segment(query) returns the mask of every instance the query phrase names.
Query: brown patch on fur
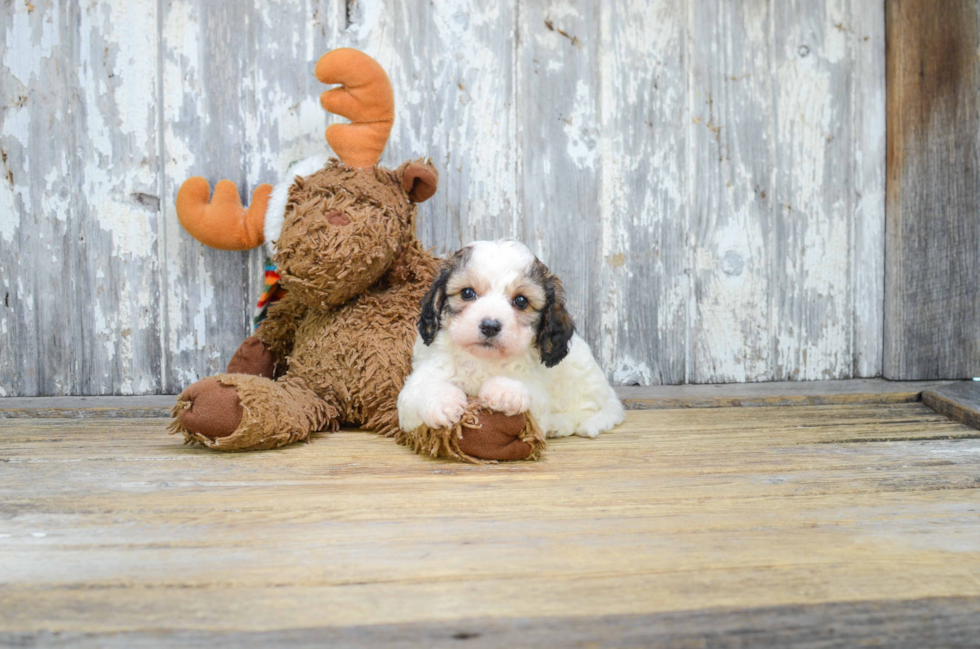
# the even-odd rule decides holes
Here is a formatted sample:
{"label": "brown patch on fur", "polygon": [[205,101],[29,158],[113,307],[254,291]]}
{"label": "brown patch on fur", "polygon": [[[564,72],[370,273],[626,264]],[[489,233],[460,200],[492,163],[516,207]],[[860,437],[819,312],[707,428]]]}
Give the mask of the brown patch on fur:
{"label": "brown patch on fur", "polygon": [[544,287],[530,277],[526,276],[517,279],[505,288],[512,301],[516,296],[523,295],[528,301],[528,308],[538,312],[546,305],[546,296]]}
{"label": "brown patch on fur", "polygon": [[[403,189],[401,174],[379,167],[352,171],[332,159],[323,169],[304,178],[298,178],[292,186],[275,258],[287,295],[271,308],[255,334],[280,359],[286,359],[287,372],[276,381],[241,375],[219,375],[220,382],[235,386],[245,412],[241,426],[231,435],[220,440],[202,439],[182,430],[177,419],[172,426],[188,439],[219,450],[247,450],[271,448],[307,439],[310,433],[345,422],[391,436],[398,430],[397,397],[410,370],[421,300],[436,274],[440,262],[422,248],[415,235],[416,207]],[[331,225],[328,218],[339,210],[351,219],[346,226]]]}
{"label": "brown patch on fur", "polygon": [[276,354],[255,335],[245,339],[233,356],[226,369],[227,374],[249,374],[272,379],[284,373],[285,368],[284,363],[280,363]]}
{"label": "brown patch on fur", "polygon": [[480,297],[492,289],[487,280],[469,268],[464,267],[453,272],[448,279],[446,287],[446,294],[451,300],[454,299],[460,302],[465,301],[458,295],[464,288],[472,288]]}
{"label": "brown patch on fur", "polygon": [[425,344],[430,345],[442,324],[443,313],[447,306],[447,283],[452,276],[466,266],[472,254],[472,248],[464,247],[458,251],[449,259],[442,262],[438,276],[423,297],[421,305],[421,312],[418,322],[418,330]]}
{"label": "brown patch on fur", "polygon": [[569,344],[575,330],[574,321],[565,308],[565,296],[561,281],[537,258],[529,272],[530,279],[544,288],[545,296],[545,304],[541,311],[536,340],[543,364],[549,367],[556,365],[567,355]]}
{"label": "brown patch on fur", "polygon": [[221,382],[214,376],[197,381],[182,392],[177,401],[185,405],[176,415],[182,430],[212,439],[230,436],[239,426],[243,417],[243,409],[239,398],[235,389]]}
{"label": "brown patch on fur", "polygon": [[[396,438],[398,443],[409,447],[417,454],[424,454],[436,458],[445,458],[478,465],[496,463],[496,460],[476,457],[464,451],[460,443],[467,436],[486,425],[500,425],[489,418],[504,417],[481,406],[472,398],[461,420],[451,428],[434,429],[424,424],[411,432],[399,431]],[[546,443],[544,434],[529,413],[524,414],[524,427],[516,437],[528,447],[528,453],[522,460],[538,460],[545,449]]]}

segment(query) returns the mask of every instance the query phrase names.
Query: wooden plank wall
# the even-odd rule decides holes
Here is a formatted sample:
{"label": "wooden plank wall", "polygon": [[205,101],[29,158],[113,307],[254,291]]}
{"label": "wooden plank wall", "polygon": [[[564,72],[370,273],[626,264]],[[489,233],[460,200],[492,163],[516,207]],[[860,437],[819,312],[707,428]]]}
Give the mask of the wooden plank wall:
{"label": "wooden plank wall", "polygon": [[882,3],[853,0],[617,0],[604,1],[384,0],[172,0],[0,1],[0,395],[171,393],[222,368],[249,328],[250,308],[259,291],[261,255],[209,251],[180,230],[172,208],[177,185],[190,174],[235,180],[246,197],[259,182],[275,181],[290,161],[324,150],[325,123],[311,67],[320,54],[336,46],[355,46],[375,56],[390,73],[400,108],[384,162],[390,166],[420,155],[432,156],[442,173],[440,191],[420,212],[420,237],[442,253],[474,238],[518,236],[564,278],[580,326],[613,381],[625,385],[868,377],[881,374],[885,161],[884,10]]}
{"label": "wooden plank wall", "polygon": [[887,152],[887,252],[883,370],[887,379],[971,378],[980,375],[980,136],[980,4],[974,0],[887,0],[888,147]]}

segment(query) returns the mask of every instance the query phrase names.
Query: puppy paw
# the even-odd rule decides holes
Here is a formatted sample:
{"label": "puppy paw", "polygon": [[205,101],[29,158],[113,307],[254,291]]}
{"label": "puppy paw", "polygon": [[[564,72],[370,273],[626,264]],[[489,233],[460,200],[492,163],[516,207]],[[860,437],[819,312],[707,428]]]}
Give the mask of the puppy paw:
{"label": "puppy paw", "polygon": [[506,415],[515,415],[526,412],[530,407],[530,394],[524,383],[505,377],[493,377],[485,382],[480,389],[479,398],[481,405]]}
{"label": "puppy paw", "polygon": [[461,390],[453,386],[449,386],[444,389],[437,391],[426,403],[421,409],[421,415],[424,422],[431,428],[448,428],[460,421],[467,407],[467,395]]}

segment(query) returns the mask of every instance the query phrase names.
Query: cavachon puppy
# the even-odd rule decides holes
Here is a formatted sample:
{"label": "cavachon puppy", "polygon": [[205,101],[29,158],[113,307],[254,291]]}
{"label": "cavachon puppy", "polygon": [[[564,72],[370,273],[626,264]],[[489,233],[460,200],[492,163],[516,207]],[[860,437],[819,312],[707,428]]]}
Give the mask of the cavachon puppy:
{"label": "cavachon puppy", "polygon": [[413,349],[412,369],[398,398],[399,425],[406,433],[424,424],[433,429],[453,427],[463,416],[471,396],[485,407],[510,415],[528,412],[549,438],[577,434],[591,438],[623,421],[623,407],[596,362],[587,343],[574,332],[574,322],[565,309],[562,283],[520,241],[508,240],[472,242],[447,260],[422,302],[418,336]]}

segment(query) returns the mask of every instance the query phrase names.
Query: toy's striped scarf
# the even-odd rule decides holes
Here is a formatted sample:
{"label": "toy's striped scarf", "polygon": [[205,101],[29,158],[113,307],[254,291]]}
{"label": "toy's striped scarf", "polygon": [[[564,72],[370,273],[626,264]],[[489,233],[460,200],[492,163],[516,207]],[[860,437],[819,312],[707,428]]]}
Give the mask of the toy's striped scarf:
{"label": "toy's striped scarf", "polygon": [[264,289],[258,301],[254,318],[253,319],[253,331],[266,317],[270,306],[282,298],[287,292],[280,284],[281,277],[277,271],[277,266],[269,256],[265,259],[264,272]]}

